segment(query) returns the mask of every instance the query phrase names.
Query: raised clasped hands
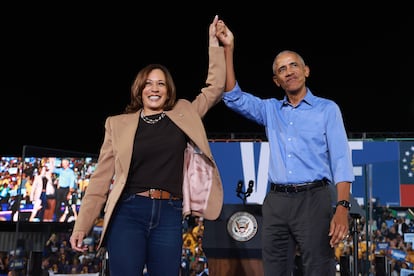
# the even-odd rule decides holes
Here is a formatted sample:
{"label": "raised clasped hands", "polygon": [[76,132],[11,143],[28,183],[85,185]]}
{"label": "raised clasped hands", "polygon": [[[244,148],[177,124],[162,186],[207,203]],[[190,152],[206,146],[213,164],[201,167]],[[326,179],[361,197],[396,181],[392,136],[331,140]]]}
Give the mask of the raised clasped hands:
{"label": "raised clasped hands", "polygon": [[219,19],[218,15],[216,15],[213,20],[209,27],[209,42],[210,46],[219,46],[220,42],[225,48],[228,47],[234,48],[234,38],[233,34],[230,30],[226,25],[223,20]]}
{"label": "raised clasped hands", "polygon": [[216,26],[216,35],[217,37],[224,47],[233,47],[234,45],[234,38],[233,34],[230,30],[226,25],[223,20],[218,20]]}

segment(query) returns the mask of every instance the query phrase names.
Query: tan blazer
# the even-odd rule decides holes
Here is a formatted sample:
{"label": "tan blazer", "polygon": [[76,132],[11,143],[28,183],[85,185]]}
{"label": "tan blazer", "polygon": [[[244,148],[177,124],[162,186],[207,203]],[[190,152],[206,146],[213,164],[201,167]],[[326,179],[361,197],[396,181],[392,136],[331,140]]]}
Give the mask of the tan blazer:
{"label": "tan blazer", "polygon": [[[104,140],[100,150],[97,167],[92,176],[81,204],[80,210],[74,226],[73,232],[79,232],[89,233],[101,212],[104,205],[104,218],[102,235],[98,246],[102,245],[111,216],[124,188],[127,179],[132,153],[135,134],[139,120],[140,111],[134,113],[111,116],[106,119]],[[209,67],[206,85],[192,102],[184,99],[179,99],[172,110],[166,111],[166,115],[182,130],[210,161],[213,168],[211,188],[205,190],[206,206],[203,215],[204,219],[215,220],[220,214],[223,203],[223,192],[221,178],[211,151],[202,119],[209,109],[221,100],[225,84],[225,61],[223,47],[209,47]]]}

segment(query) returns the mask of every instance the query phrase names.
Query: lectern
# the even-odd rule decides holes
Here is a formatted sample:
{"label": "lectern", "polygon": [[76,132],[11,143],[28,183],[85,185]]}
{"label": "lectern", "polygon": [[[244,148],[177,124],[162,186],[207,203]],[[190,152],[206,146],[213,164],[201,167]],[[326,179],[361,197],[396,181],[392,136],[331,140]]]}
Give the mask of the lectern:
{"label": "lectern", "polygon": [[253,204],[225,204],[218,219],[214,221],[204,221],[205,229],[204,227],[203,248],[208,259],[209,269],[212,275],[236,275],[240,276],[245,275],[263,275],[263,271],[261,259],[261,237],[260,235],[262,223],[262,218],[261,205]]}

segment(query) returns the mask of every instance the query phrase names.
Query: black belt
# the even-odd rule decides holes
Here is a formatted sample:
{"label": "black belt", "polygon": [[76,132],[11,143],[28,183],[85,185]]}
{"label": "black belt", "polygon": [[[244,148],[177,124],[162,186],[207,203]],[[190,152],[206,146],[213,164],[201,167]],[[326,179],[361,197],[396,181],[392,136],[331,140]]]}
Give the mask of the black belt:
{"label": "black belt", "polygon": [[295,184],[279,184],[271,183],[271,186],[270,190],[274,192],[275,192],[296,193],[304,191],[308,191],[315,188],[329,185],[329,180],[327,179],[323,179],[321,180],[317,180],[312,182],[308,182]]}

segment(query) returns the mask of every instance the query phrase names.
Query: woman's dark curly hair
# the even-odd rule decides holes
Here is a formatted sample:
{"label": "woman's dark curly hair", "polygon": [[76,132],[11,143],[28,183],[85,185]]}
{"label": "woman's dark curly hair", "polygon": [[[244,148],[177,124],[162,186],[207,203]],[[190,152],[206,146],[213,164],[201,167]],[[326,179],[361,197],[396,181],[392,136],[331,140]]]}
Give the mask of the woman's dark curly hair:
{"label": "woman's dark curly hair", "polygon": [[167,96],[167,100],[163,109],[166,110],[171,110],[176,102],[176,88],[171,74],[168,69],[164,66],[160,64],[150,64],[145,67],[139,71],[131,87],[131,100],[129,104],[125,107],[124,113],[132,113],[136,112],[143,107],[142,93],[149,75],[154,69],[160,69],[164,73],[166,80]]}

